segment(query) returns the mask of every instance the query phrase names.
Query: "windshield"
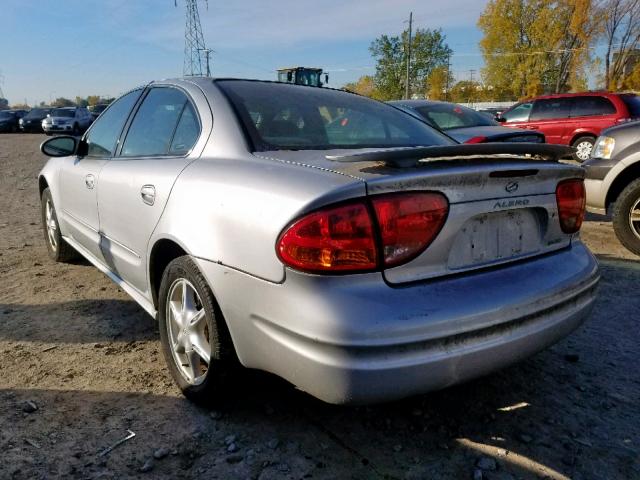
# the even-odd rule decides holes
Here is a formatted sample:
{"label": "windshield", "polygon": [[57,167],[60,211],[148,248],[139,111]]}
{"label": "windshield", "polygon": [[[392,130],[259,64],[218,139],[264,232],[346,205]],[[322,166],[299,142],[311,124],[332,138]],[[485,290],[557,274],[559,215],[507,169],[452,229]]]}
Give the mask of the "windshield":
{"label": "windshield", "polygon": [[621,95],[622,99],[627,106],[629,110],[630,116],[633,118],[640,118],[640,97],[633,95]]}
{"label": "windshield", "polygon": [[422,122],[407,115],[391,106],[350,93],[326,89],[265,82],[233,80],[215,82],[228,96],[258,151],[275,150],[313,150],[375,148],[414,146],[447,145],[455,143],[453,141]]}
{"label": "windshield", "polygon": [[54,109],[51,114],[52,117],[67,117],[71,118],[75,116],[75,111],[71,109],[72,110],[66,109]]}
{"label": "windshield", "polygon": [[48,112],[49,114],[49,110],[36,108],[38,109],[33,109],[24,117],[28,119],[31,118],[41,118],[45,117]]}
{"label": "windshield", "polygon": [[487,116],[476,111],[456,104],[443,103],[441,104],[432,104],[415,108],[419,113],[431,123],[443,131],[459,128],[482,126],[494,126],[499,124]]}

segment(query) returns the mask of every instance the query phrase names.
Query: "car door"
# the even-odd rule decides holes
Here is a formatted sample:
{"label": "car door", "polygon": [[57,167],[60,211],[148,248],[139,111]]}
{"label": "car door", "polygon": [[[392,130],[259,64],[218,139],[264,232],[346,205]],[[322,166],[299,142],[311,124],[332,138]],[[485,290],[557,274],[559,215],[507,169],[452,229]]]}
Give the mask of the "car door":
{"label": "car door", "polygon": [[575,97],[571,115],[573,122],[572,128],[566,132],[567,139],[566,140],[567,144],[573,138],[580,133],[599,135],[602,130],[616,124],[617,114],[617,110],[610,100],[605,97],[593,95]]}
{"label": "car door", "polygon": [[103,261],[100,248],[99,221],[97,203],[97,190],[100,171],[110,157],[114,154],[118,139],[127,120],[141,93],[140,89],[125,95],[112,104],[105,116],[88,131],[83,140],[87,145],[86,155],[69,157],[65,159],[59,174],[61,204],[58,209],[66,225],[65,232],[82,247],[99,260]]}
{"label": "car door", "polygon": [[557,98],[548,98],[535,100],[527,127],[528,128],[540,131],[545,134],[546,143],[553,144],[560,144],[565,143],[566,132],[571,129],[573,122],[570,117],[573,100],[571,97],[559,97]]}
{"label": "car door", "polygon": [[147,292],[147,245],[164,207],[176,178],[183,169],[200,154],[193,149],[201,133],[201,121],[193,102],[183,90],[170,86],[154,86],[148,90],[132,120],[118,154],[105,165],[100,174],[100,187],[98,191],[102,253],[112,271],[143,294]]}

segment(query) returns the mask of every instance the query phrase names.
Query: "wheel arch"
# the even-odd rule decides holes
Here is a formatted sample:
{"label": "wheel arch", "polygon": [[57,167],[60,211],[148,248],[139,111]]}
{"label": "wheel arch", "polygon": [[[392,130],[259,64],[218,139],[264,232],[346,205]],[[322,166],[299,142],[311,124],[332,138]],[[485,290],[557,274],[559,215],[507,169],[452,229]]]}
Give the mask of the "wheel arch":
{"label": "wheel arch", "polygon": [[156,241],[151,249],[149,256],[148,267],[149,282],[153,305],[156,309],[158,306],[158,296],[163,273],[169,263],[176,258],[189,254],[185,248],[176,241],[168,238],[161,238]]}
{"label": "wheel arch", "polygon": [[605,207],[608,213],[610,208],[615,202],[621,193],[631,182],[640,177],[640,161],[628,166],[618,174],[611,184],[607,192],[605,202]]}
{"label": "wheel arch", "polygon": [[595,140],[597,139],[598,135],[592,132],[588,131],[577,131],[579,132],[574,132],[572,137],[569,143],[572,146],[579,138],[584,137],[590,137],[594,139]]}
{"label": "wheel arch", "polygon": [[45,189],[49,187],[48,181],[44,175],[39,175],[38,180],[39,194],[39,198],[41,198],[43,193]]}

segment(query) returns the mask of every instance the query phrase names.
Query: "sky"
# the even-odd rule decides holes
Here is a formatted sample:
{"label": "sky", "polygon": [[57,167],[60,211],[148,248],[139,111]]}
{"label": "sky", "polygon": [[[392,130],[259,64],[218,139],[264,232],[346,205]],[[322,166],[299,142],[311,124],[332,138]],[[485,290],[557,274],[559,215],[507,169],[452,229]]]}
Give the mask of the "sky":
{"label": "sky", "polygon": [[[297,65],[320,67],[330,73],[329,86],[339,87],[366,74],[373,74],[375,63],[369,52],[371,41],[382,34],[396,35],[406,29],[409,12],[414,12],[414,28],[441,28],[449,45],[454,51],[452,70],[457,79],[468,79],[473,68],[477,77],[482,66],[478,45],[481,35],[476,26],[477,19],[486,4],[486,0],[225,0],[199,0],[199,8],[205,43],[212,50],[212,76],[275,79],[278,67]],[[182,75],[184,47],[185,3],[181,0],[153,0],[0,0],[0,88],[12,104],[26,101],[30,104],[57,98],[93,95],[114,96],[148,81]]]}

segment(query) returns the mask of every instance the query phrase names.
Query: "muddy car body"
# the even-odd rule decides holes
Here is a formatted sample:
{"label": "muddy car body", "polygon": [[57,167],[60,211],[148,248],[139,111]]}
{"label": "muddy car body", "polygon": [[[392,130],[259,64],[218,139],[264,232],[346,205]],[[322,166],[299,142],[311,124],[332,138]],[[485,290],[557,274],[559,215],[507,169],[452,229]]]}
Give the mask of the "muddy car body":
{"label": "muddy car body", "polygon": [[[144,309],[159,320],[164,352],[171,372],[186,395],[198,401],[220,394],[235,356],[243,366],[271,371],[319,398],[332,403],[364,403],[384,401],[451,385],[517,361],[563,338],[584,321],[594,301],[599,276],[596,261],[577,236],[584,204],[581,169],[550,160],[565,153],[562,147],[543,145],[457,145],[423,123],[389,106],[348,93],[319,88],[254,81],[196,78],[151,83],[118,99],[98,119],[82,140],[62,137],[45,142],[43,151],[52,156],[39,177],[47,244],[52,257],[62,260],[76,249],[126,290]],[[176,123],[161,155],[150,153],[156,116]],[[373,123],[358,130],[349,121],[351,111]],[[108,144],[96,145],[106,131],[113,132]]]}

